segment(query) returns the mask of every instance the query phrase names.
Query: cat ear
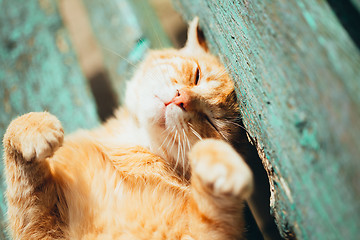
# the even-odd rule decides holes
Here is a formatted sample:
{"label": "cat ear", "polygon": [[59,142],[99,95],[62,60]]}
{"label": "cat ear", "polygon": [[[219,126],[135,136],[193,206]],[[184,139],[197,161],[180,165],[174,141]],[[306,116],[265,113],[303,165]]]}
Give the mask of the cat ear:
{"label": "cat ear", "polygon": [[208,48],[206,44],[204,35],[202,31],[198,28],[199,23],[199,19],[200,18],[196,17],[189,23],[188,34],[188,38],[184,48],[182,49],[185,51],[191,53],[208,52]]}

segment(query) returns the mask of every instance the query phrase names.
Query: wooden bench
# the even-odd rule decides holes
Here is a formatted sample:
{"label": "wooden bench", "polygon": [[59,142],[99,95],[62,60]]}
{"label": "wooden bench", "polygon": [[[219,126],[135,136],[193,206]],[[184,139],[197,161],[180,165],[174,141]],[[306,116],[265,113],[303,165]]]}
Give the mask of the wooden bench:
{"label": "wooden bench", "polygon": [[314,1],[310,0],[280,1],[245,0],[237,1],[205,0],[173,0],[174,5],[188,19],[198,16],[211,50],[219,55],[237,84],[237,90],[245,126],[255,140],[258,151],[269,177],[272,191],[271,206],[279,227],[284,237],[303,239],[358,239],[360,232],[360,57],[359,51],[360,41],[360,0],[336,1]]}
{"label": "wooden bench", "polygon": [[[271,209],[283,237],[302,239],[356,239],[360,232],[360,93],[359,14],[360,0],[337,1],[333,0],[321,1],[300,0],[296,1],[270,1],[172,0],[175,7],[188,20],[198,15],[210,48],[226,65],[236,84],[244,124],[255,142],[260,157],[269,177],[271,189]],[[56,0],[23,1],[17,0],[2,0],[0,4],[0,9],[6,9],[0,16],[0,114],[0,137],[4,132],[11,119],[26,112],[47,110],[59,117],[67,133],[79,128],[89,128],[100,124],[94,99],[79,66],[70,40],[59,13]],[[133,65],[140,60],[149,47],[166,47],[171,46],[147,0],[83,0],[99,45],[103,47],[104,64],[111,79],[111,85],[120,103],[125,79],[132,75]],[[5,239],[5,217],[6,207],[3,196],[0,194],[0,239]],[[4,192],[4,184],[1,178],[0,191]]]}

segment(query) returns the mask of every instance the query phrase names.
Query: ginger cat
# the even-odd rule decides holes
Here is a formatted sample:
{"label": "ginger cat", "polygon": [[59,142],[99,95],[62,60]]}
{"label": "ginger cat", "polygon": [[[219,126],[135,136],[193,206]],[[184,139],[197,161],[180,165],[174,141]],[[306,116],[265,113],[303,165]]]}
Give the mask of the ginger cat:
{"label": "ginger cat", "polygon": [[207,240],[216,239],[243,239],[244,223],[242,212],[243,202],[252,192],[252,173],[242,158],[231,145],[244,131],[238,126],[239,111],[233,84],[225,70],[216,57],[210,55],[198,35],[198,18],[190,23],[186,46],[179,50],[170,49],[150,52],[128,85],[125,105],[116,112],[117,116],[95,130],[81,130],[63,138],[63,129],[57,118],[46,112],[25,114],[12,121],[3,139],[6,170],[8,211],[10,234],[15,239],[142,239],[146,240],[155,239]]}

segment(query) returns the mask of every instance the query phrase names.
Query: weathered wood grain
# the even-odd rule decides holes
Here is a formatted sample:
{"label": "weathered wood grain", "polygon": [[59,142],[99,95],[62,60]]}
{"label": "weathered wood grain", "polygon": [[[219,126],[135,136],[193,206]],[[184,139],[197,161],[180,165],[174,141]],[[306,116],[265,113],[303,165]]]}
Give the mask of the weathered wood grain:
{"label": "weathered wood grain", "polygon": [[89,19],[100,48],[102,49],[106,67],[115,90],[118,94],[120,104],[124,93],[125,82],[132,77],[136,64],[142,59],[149,48],[159,48],[170,47],[172,44],[164,32],[153,10],[147,0],[82,0],[87,10]]}
{"label": "weathered wood grain", "polygon": [[[1,139],[11,120],[21,114],[32,111],[41,111],[46,110],[56,115],[61,121],[67,133],[79,128],[89,128],[98,124],[95,106],[79,67],[67,34],[57,10],[56,0],[23,1],[19,0],[0,0],[0,100],[0,133]],[[0,239],[5,239],[4,231],[6,206],[3,198],[4,188],[3,179],[1,179],[0,196]],[[2,146],[0,152],[2,157]]]}
{"label": "weathered wood grain", "polygon": [[200,17],[200,24],[205,33],[211,50],[217,53],[228,68],[236,84],[245,125],[257,143],[258,150],[269,175],[272,188],[272,208],[280,229],[285,237],[293,231],[299,239],[357,239],[360,232],[360,160],[360,55],[358,49],[326,1],[313,1],[307,0],[291,1],[249,0],[233,1],[207,0],[173,0],[175,6],[189,20],[196,15]]}

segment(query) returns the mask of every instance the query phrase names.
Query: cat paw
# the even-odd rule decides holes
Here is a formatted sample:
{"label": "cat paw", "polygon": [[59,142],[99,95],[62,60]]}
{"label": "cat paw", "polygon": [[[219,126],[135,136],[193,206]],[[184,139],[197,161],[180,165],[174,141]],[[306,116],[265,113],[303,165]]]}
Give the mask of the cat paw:
{"label": "cat paw", "polygon": [[228,195],[237,196],[242,198],[246,198],[251,194],[253,181],[252,178],[252,172],[239,154],[227,143],[223,141],[211,139],[206,139],[208,140],[199,141],[193,148],[190,153],[190,158],[193,176],[198,177],[203,185],[212,191],[216,195]]}
{"label": "cat paw", "polygon": [[4,136],[4,142],[5,150],[15,150],[15,152],[20,153],[25,161],[42,160],[50,156],[62,145],[64,133],[60,121],[54,116],[46,112],[33,112],[21,116],[11,122]]}

